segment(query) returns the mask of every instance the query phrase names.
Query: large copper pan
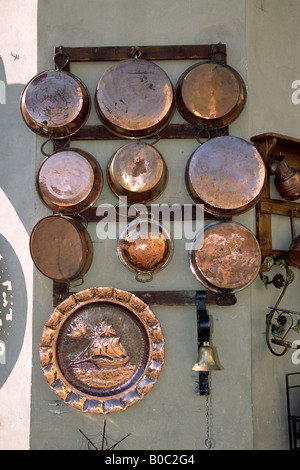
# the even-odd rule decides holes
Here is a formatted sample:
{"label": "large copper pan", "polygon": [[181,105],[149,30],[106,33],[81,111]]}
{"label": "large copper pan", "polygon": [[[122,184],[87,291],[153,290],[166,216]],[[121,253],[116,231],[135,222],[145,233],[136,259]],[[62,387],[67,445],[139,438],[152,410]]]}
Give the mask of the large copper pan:
{"label": "large copper pan", "polygon": [[84,124],[88,117],[90,110],[90,95],[84,83],[78,78],[72,74],[57,67],[55,70],[48,70],[41,73],[31,79],[25,87],[22,93],[20,103],[21,113],[25,122],[32,131],[41,136],[58,139],[70,136],[77,132]]}
{"label": "large copper pan", "polygon": [[163,192],[167,183],[168,175],[168,170],[165,162],[160,152],[151,145],[145,143],[140,141],[136,141],[123,146],[113,155],[108,164],[106,173],[108,186],[116,197],[127,197],[128,203],[140,203],[144,204],[154,200]]}
{"label": "large copper pan", "polygon": [[168,124],[175,110],[175,104],[173,87],[171,82],[165,72],[158,66],[152,62],[141,59],[129,59],[117,63],[108,69],[100,79],[95,92],[95,108],[100,119],[107,128],[115,134],[128,138],[142,138],[156,134]]}
{"label": "large copper pan", "polygon": [[173,252],[173,240],[167,229],[154,220],[148,220],[142,217],[129,223],[119,238],[117,245],[117,253],[122,263],[130,270],[136,273],[136,280],[140,282],[147,282],[153,280],[153,274],[158,272],[165,268],[172,258]]}
{"label": "large copper pan", "polygon": [[82,279],[87,272],[91,265],[93,256],[93,245],[87,230],[78,222],[71,218],[59,215],[53,215],[42,219],[34,226],[30,238],[30,248],[31,256],[36,267],[44,276],[57,281],[73,281]]}
{"label": "large copper pan", "polygon": [[227,65],[210,62],[197,63],[186,70],[179,79],[176,86],[176,101],[179,112],[185,120],[197,126],[215,129],[221,128],[228,125],[239,116],[244,107],[246,98],[246,90],[244,82],[238,73],[231,67]]}
{"label": "large copper pan", "polygon": [[190,269],[197,279],[202,284],[207,288],[215,292],[224,291],[235,292],[243,289],[249,286],[255,279],[258,275],[261,263],[261,252],[260,247],[256,238],[249,229],[236,222],[227,221],[221,222],[211,223],[198,233],[193,242],[189,254],[189,259]]}
{"label": "large copper pan", "polygon": [[38,193],[43,203],[54,212],[71,213],[78,213],[82,212],[94,204],[101,192],[103,183],[102,171],[99,164],[95,158],[87,152],[80,149],[68,148],[57,152],[44,159],[39,168],[36,178],[36,184]]}
{"label": "large copper pan", "polygon": [[252,208],[261,199],[266,183],[266,169],[262,158],[258,151],[248,142],[240,138],[228,136],[212,138],[199,146],[191,156],[187,164],[185,173],[186,185],[192,199],[199,204],[203,204],[206,211],[214,215],[224,217],[240,214]]}

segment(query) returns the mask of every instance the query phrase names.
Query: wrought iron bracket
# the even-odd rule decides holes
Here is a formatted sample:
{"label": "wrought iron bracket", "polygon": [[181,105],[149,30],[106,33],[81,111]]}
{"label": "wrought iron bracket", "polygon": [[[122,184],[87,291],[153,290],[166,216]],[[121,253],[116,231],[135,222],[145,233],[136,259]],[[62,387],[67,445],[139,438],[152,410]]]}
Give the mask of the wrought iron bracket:
{"label": "wrought iron bracket", "polygon": [[[207,312],[206,305],[206,296],[205,291],[198,291],[196,294],[197,323],[198,343],[198,349],[202,346],[204,342],[208,342],[210,337],[210,321],[209,316]],[[208,376],[209,372],[200,372],[198,377],[199,381],[199,393],[201,396],[210,394],[209,393]]]}

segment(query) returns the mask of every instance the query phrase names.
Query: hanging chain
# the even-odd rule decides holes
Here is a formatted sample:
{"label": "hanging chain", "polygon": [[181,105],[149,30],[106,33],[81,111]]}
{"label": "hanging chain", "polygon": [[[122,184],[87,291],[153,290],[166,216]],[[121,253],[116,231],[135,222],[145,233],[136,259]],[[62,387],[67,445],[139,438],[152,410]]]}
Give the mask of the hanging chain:
{"label": "hanging chain", "polygon": [[209,390],[208,382],[209,374],[207,374],[206,383],[206,389],[207,393],[206,394],[206,433],[205,446],[207,449],[211,449],[213,445],[213,442],[210,436],[210,417]]}

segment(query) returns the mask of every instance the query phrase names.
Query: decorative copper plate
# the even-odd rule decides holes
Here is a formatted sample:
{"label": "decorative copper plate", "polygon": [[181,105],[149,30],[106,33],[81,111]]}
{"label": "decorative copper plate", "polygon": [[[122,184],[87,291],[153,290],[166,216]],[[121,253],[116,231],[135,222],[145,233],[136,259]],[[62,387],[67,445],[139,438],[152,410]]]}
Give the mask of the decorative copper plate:
{"label": "decorative copper plate", "polygon": [[96,89],[95,96],[95,107],[99,117],[105,126],[115,134],[128,138],[140,138],[150,136],[158,132],[167,125],[174,113],[175,107],[174,93],[172,84],[165,72],[153,62],[141,59],[128,59],[115,64],[106,71],[101,78]]}
{"label": "decorative copper plate", "polygon": [[183,118],[194,125],[203,126],[214,129],[220,128],[228,125],[239,116],[244,107],[246,96],[246,89],[243,81],[239,74],[232,68],[227,65],[210,62],[194,65],[186,70],[179,79],[176,86],[176,98],[178,109]]}
{"label": "decorative copper plate", "polygon": [[158,272],[165,268],[172,258],[173,252],[173,239],[164,226],[153,220],[148,220],[141,217],[129,223],[119,238],[117,246],[117,252],[120,260],[127,268],[136,273],[136,280],[143,282],[151,281],[154,273]]}
{"label": "decorative copper plate", "polygon": [[166,164],[160,152],[152,146],[141,141],[137,141],[125,145],[115,152],[110,161],[107,167],[107,181],[110,188],[116,197],[122,197],[126,196],[129,203],[147,203],[157,198],[163,191],[167,183],[168,173]]}
{"label": "decorative copper plate", "polygon": [[154,314],[146,304],[133,294],[113,287],[94,287],[72,295],[55,309],[44,327],[40,344],[40,357],[42,370],[51,389],[66,403],[84,412],[104,414],[123,410],[141,400],[157,381],[164,361],[164,337],[159,323]]}
{"label": "decorative copper plate", "polygon": [[55,153],[45,159],[40,166],[36,180],[38,193],[41,199],[46,206],[55,212],[79,213],[93,205],[101,193],[103,182],[102,172],[100,166],[95,158],[88,153],[80,149],[69,148]]}
{"label": "decorative copper plate", "polygon": [[42,274],[51,279],[59,281],[68,281],[77,280],[83,277],[89,269],[92,262],[93,254],[93,245],[87,230],[78,222],[71,218],[59,215],[42,218],[34,227],[31,233],[30,240],[30,248],[31,256],[36,267]]}
{"label": "decorative copper plate", "polygon": [[22,92],[20,105],[21,109],[21,113],[26,123],[33,132],[44,137],[49,136],[55,138],[61,138],[73,135],[83,126],[88,117],[90,109],[90,96],[88,91],[84,84],[76,77],[71,73],[55,70],[50,70],[41,73],[31,79]]}
{"label": "decorative copper plate", "polygon": [[230,216],[240,214],[252,208],[261,199],[266,183],[266,169],[262,158],[258,151],[248,142],[240,138],[229,136],[223,136],[210,139],[196,149],[187,163],[185,176],[187,188],[195,203],[204,204],[206,211],[216,216]]}
{"label": "decorative copper plate", "polygon": [[189,261],[191,270],[195,276],[204,286],[213,291],[226,290],[233,292],[240,290],[250,285],[258,275],[261,263],[261,251],[257,240],[250,230],[238,223],[228,221],[209,224],[196,237],[189,252]]}

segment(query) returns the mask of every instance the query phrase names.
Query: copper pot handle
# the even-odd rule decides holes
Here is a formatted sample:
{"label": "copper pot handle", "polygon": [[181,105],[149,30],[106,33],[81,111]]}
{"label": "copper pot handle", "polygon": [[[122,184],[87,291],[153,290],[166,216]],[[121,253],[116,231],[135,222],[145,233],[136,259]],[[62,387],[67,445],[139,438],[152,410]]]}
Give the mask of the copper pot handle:
{"label": "copper pot handle", "polygon": [[[136,274],[135,279],[139,282],[144,283],[152,281],[153,277],[153,273],[150,271],[137,271]],[[146,277],[143,277],[144,276]]]}

